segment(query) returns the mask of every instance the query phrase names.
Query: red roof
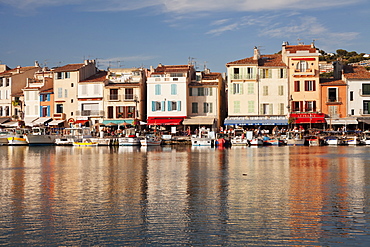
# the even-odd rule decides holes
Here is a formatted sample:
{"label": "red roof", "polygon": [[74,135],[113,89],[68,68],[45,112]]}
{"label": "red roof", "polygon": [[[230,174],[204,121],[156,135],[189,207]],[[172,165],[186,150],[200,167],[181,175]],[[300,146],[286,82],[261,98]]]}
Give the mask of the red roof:
{"label": "red roof", "polygon": [[316,53],[317,49],[316,48],[311,46],[312,45],[286,45],[285,48],[285,50],[290,52],[291,53],[296,53],[298,51],[307,51],[311,53]]}
{"label": "red roof", "polygon": [[262,55],[261,54],[260,59],[256,60],[253,59],[253,57],[246,58],[239,60],[227,63],[226,65],[255,65],[269,67],[282,67],[287,65],[282,61],[282,55],[280,54],[273,54],[271,55]]}
{"label": "red roof", "polygon": [[53,71],[56,72],[61,72],[76,71],[83,67],[85,65],[82,63],[78,63],[80,64],[70,64],[60,67],[54,68]]}
{"label": "red roof", "polygon": [[80,82],[103,82],[108,79],[106,79],[107,73],[107,71],[99,71],[99,72],[92,76],[91,76],[83,81]]}
{"label": "red roof", "polygon": [[370,73],[365,67],[361,66],[345,66],[344,69],[344,77],[348,79],[370,79]]}

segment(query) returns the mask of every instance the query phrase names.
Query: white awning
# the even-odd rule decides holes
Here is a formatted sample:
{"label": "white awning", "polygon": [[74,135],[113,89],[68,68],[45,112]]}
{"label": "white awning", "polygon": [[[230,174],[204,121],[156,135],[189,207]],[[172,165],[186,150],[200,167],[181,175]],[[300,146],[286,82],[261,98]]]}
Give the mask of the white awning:
{"label": "white awning", "polygon": [[47,122],[53,119],[50,117],[41,117],[36,120],[32,122],[33,126],[38,125],[42,125]]}
{"label": "white awning", "polygon": [[358,121],[354,118],[343,118],[337,119],[331,118],[333,119],[327,118],[325,118],[327,124],[338,125],[345,125],[354,124],[358,124]]}
{"label": "white awning", "polygon": [[2,126],[7,127],[18,127],[19,122],[17,121],[13,121],[9,122],[1,124]]}
{"label": "white awning", "polygon": [[188,118],[183,120],[183,125],[213,125],[215,120],[214,118],[196,117],[198,118]]}
{"label": "white awning", "polygon": [[65,120],[53,120],[47,124],[50,126],[56,126],[60,124],[61,123],[65,122]]}
{"label": "white awning", "polygon": [[24,120],[26,126],[33,126],[33,123],[32,122],[36,120],[38,117],[25,117]]}

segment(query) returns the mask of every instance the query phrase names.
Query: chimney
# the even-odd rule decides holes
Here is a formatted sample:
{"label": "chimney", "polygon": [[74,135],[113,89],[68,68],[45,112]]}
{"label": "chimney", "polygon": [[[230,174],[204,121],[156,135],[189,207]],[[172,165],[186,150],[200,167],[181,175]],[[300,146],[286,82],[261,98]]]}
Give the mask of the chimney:
{"label": "chimney", "polygon": [[19,75],[20,71],[21,66],[19,65],[15,68],[17,68],[17,72]]}
{"label": "chimney", "polygon": [[259,50],[255,45],[254,50],[253,60],[258,60],[260,58],[260,54]]}
{"label": "chimney", "polygon": [[334,71],[333,73],[334,79],[339,80],[342,78],[342,74],[343,66],[341,62],[339,61],[334,61],[333,63]]}

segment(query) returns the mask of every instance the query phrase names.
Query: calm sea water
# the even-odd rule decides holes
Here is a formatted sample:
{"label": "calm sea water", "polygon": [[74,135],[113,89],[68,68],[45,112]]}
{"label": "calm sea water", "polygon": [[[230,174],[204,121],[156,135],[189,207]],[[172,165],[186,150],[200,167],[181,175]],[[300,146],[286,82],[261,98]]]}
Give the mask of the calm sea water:
{"label": "calm sea water", "polygon": [[0,154],[0,245],[17,246],[23,245],[42,246],[149,246],[300,246],[370,246],[370,147],[363,146],[351,147],[234,147],[227,149],[184,147],[157,147],[151,148],[113,147],[60,147],[56,146],[30,147],[1,146]]}

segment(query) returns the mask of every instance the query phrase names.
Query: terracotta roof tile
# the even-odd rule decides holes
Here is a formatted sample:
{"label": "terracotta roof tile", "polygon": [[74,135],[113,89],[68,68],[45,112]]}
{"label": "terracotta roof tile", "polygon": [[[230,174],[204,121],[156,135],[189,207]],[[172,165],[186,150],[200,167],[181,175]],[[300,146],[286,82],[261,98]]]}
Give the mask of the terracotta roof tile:
{"label": "terracotta roof tile", "polygon": [[327,86],[332,85],[330,86],[337,85],[346,85],[345,81],[336,79],[320,78],[320,84],[323,86]]}
{"label": "terracotta roof tile", "polygon": [[61,72],[76,71],[83,67],[85,65],[82,63],[78,63],[80,64],[70,64],[60,67],[54,68],[53,71],[56,72]]}
{"label": "terracotta roof tile", "polygon": [[21,73],[32,69],[33,69],[37,68],[33,66],[26,66],[28,67],[23,67],[11,69],[3,72],[1,74],[0,72],[0,76],[10,76],[18,73],[18,69]]}
{"label": "terracotta roof tile", "polygon": [[99,71],[99,72],[92,76],[91,76],[83,81],[80,82],[103,82],[107,80],[106,75],[107,77],[107,71]]}
{"label": "terracotta roof tile", "polygon": [[273,54],[271,55],[261,55],[259,60],[258,61],[253,59],[253,57],[250,57],[242,59],[232,62],[227,63],[226,66],[229,65],[248,65],[272,67],[282,67],[287,65],[282,61],[282,55],[280,54]]}
{"label": "terracotta roof tile", "polygon": [[285,45],[285,50],[290,52],[291,53],[296,53],[298,51],[309,51],[310,53],[314,53],[318,50],[316,48],[312,47],[310,46],[312,45],[287,45],[286,47]]}
{"label": "terracotta roof tile", "polygon": [[366,70],[366,68],[362,66],[345,66],[344,69],[344,77],[348,79],[370,79],[370,72]]}

